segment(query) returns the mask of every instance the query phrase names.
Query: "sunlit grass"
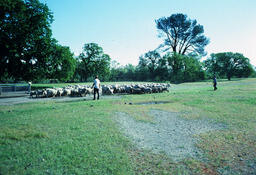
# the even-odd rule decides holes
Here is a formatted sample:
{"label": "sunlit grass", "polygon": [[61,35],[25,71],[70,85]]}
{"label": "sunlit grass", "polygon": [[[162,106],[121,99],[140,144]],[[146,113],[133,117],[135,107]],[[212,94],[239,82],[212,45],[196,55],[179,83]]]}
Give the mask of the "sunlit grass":
{"label": "sunlit grass", "polygon": [[[210,81],[173,85],[169,93],[137,95],[125,95],[120,98],[91,101],[61,102],[49,101],[6,106],[0,106],[0,174],[154,174],[220,174],[224,173],[231,174],[246,174],[255,173],[256,141],[256,79],[241,79],[232,81],[219,81],[218,90],[214,91]],[[202,151],[204,160],[189,158],[179,162],[174,162],[165,153],[159,154],[154,154],[148,150],[138,150],[120,131],[115,120],[117,112],[123,112],[127,113],[136,120],[147,122],[155,122],[149,112],[154,109],[180,113],[180,117],[188,119],[210,119],[225,124],[227,129],[219,131],[214,131],[196,136],[199,141],[196,146]],[[155,102],[163,101],[168,103],[143,105],[139,103]],[[62,87],[63,83],[56,86]]]}

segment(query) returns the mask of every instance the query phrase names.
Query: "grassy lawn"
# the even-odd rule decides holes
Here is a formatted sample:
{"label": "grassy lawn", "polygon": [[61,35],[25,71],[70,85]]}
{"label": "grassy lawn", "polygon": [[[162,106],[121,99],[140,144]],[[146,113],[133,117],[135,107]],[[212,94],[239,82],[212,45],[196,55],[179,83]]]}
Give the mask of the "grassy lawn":
{"label": "grassy lawn", "polygon": [[[173,86],[169,93],[138,95],[126,95],[121,98],[107,99],[96,101],[57,102],[51,101],[4,106],[0,106],[0,174],[256,174],[256,79],[239,79],[234,81],[221,81],[218,85],[218,90],[214,92],[211,82],[188,83]],[[137,120],[148,122],[153,122],[151,116],[147,114],[150,109],[155,109],[182,113],[181,117],[189,119],[200,119],[209,118],[225,124],[228,129],[201,134],[197,136],[199,140],[197,147],[203,152],[203,158],[199,159],[188,158],[178,162],[174,161],[163,153],[159,154],[153,153],[149,150],[143,150],[135,147],[120,131],[114,119],[115,113],[119,111],[128,113]],[[134,105],[138,102],[165,101],[169,103],[153,105]],[[62,87],[63,84],[54,86]]]}

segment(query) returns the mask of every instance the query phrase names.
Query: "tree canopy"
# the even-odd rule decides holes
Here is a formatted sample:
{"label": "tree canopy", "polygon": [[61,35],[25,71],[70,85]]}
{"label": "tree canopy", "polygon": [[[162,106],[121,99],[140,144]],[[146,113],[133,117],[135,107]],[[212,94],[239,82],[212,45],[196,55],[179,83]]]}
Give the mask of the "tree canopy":
{"label": "tree canopy", "polygon": [[187,17],[188,16],[183,14],[177,13],[179,14],[173,14],[169,17],[162,17],[155,21],[156,22],[156,26],[159,32],[159,37],[164,38],[164,43],[160,46],[167,48],[164,50],[168,50],[170,49],[174,52],[182,55],[191,54],[195,54],[204,55],[205,53],[205,49],[204,51],[205,46],[209,43],[209,39],[205,36],[204,35],[204,30],[202,25],[198,24],[196,20],[192,20]]}
{"label": "tree canopy", "polygon": [[68,81],[72,79],[75,71],[76,65],[76,61],[72,52],[70,51],[69,47],[58,45],[60,44],[55,44],[52,48],[50,58],[48,63],[48,74],[47,78],[52,79],[57,79],[63,82]]}
{"label": "tree canopy", "polygon": [[102,77],[103,79],[108,77],[108,76],[110,72],[110,59],[109,55],[105,54],[103,51],[102,47],[95,43],[86,43],[83,48],[83,52],[79,55],[78,62],[77,72],[78,72],[80,77],[80,81],[85,81],[89,78],[91,78],[96,75],[98,75]]}
{"label": "tree canopy", "polygon": [[145,74],[149,74],[146,76],[150,76],[153,80],[156,76],[156,71],[159,65],[159,60],[160,62],[161,57],[159,52],[155,50],[151,51],[149,51],[139,58],[139,66],[141,70]]}
{"label": "tree canopy", "polygon": [[170,52],[163,56],[163,58],[166,60],[167,60],[170,73],[169,75],[170,81],[178,83],[183,82],[195,81],[199,80],[203,80],[205,77],[205,76],[202,65],[201,64],[198,59],[190,56],[181,55],[176,53],[170,53]]}
{"label": "tree canopy", "polygon": [[52,34],[50,26],[53,20],[52,14],[46,5],[41,3],[37,0],[2,0],[0,3],[0,51],[1,75],[2,79],[5,74],[5,76],[12,77],[15,79],[21,79],[30,80],[36,77],[32,76],[37,74],[37,76],[44,75],[36,73],[43,71],[48,58],[50,53],[49,52],[51,45],[53,39],[51,38]]}
{"label": "tree canopy", "polygon": [[226,76],[229,81],[233,76],[240,77],[247,77],[251,75],[254,71],[252,66],[249,61],[249,59],[243,56],[244,55],[240,53],[224,52],[222,53],[211,54],[210,58],[204,61],[205,67],[208,72],[212,74],[216,74],[222,77]]}

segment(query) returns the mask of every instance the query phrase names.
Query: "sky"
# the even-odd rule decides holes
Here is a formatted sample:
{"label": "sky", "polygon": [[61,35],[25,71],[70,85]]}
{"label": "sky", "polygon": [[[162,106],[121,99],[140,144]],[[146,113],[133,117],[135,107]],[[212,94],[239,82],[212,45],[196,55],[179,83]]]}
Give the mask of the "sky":
{"label": "sky", "polygon": [[187,15],[191,19],[196,19],[199,24],[203,25],[205,36],[210,39],[210,44],[205,48],[208,54],[204,59],[210,56],[211,53],[228,52],[238,52],[250,59],[251,64],[256,65],[256,0],[40,0],[42,3],[46,3],[53,14],[54,20],[51,26],[54,38],[58,40],[61,45],[69,46],[72,52],[77,56],[81,53],[85,43],[96,43],[103,48],[104,52],[110,56],[112,60],[115,60],[122,65],[130,64],[137,65],[140,56],[149,51],[155,49],[164,41],[158,37],[155,21],[162,17],[168,17],[176,13],[182,13]]}

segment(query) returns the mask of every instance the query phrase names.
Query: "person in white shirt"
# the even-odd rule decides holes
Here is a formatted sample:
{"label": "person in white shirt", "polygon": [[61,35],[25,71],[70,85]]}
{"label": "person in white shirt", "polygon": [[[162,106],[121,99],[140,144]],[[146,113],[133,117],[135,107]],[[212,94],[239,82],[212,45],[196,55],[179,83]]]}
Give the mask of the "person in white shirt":
{"label": "person in white shirt", "polygon": [[93,84],[94,94],[94,99],[93,100],[97,99],[96,98],[96,92],[97,94],[97,98],[99,101],[99,95],[100,83],[100,79],[99,81],[98,76],[96,76]]}

